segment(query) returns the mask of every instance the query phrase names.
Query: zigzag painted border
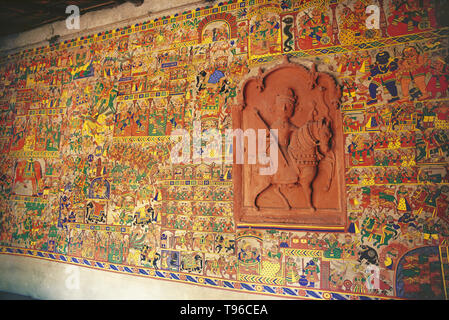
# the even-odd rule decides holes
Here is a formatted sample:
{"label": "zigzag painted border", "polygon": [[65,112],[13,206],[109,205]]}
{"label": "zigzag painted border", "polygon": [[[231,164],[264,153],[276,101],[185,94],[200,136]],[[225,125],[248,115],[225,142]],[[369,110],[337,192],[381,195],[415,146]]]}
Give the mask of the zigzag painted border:
{"label": "zigzag painted border", "polygon": [[321,258],[323,257],[323,251],[319,250],[301,249],[284,248],[283,250],[285,255],[288,256],[308,257],[312,257]]}
{"label": "zigzag painted border", "polygon": [[255,282],[261,284],[281,285],[283,284],[283,280],[282,278],[278,278],[268,277],[261,275],[254,275],[240,274],[239,276],[239,280],[242,281],[247,281],[253,283]]}
{"label": "zigzag painted border", "polygon": [[157,270],[149,268],[117,264],[106,262],[100,262],[89,259],[74,257],[67,255],[30,249],[18,248],[7,246],[0,246],[0,254],[16,255],[35,258],[64,263],[106,271],[109,271],[124,274],[180,282],[214,288],[241,292],[275,296],[279,297],[288,298],[322,300],[384,300],[401,299],[397,297],[390,297],[371,295],[363,295],[345,292],[334,292],[322,290],[310,289],[294,288],[277,285],[257,284],[240,281],[219,279],[215,278],[161,270]]}

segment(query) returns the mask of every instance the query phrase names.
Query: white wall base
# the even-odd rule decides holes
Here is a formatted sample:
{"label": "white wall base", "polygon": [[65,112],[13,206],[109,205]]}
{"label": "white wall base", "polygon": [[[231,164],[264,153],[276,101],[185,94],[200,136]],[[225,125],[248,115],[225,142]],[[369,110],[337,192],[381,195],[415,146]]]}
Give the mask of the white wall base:
{"label": "white wall base", "polygon": [[0,291],[10,292],[38,299],[67,300],[78,299],[87,300],[104,299],[109,300],[113,299],[126,300],[130,299],[137,300],[143,299],[150,300],[246,300],[279,299],[279,298],[264,295],[250,294],[236,292],[168,281],[152,279],[136,276],[126,275],[67,264],[54,262],[41,259],[1,254],[0,259]]}

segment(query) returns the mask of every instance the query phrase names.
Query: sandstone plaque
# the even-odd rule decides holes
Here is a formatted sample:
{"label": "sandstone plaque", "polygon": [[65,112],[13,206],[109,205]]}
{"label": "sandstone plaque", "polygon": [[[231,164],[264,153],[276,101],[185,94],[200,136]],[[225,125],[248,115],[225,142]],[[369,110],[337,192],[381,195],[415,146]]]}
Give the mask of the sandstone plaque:
{"label": "sandstone plaque", "polygon": [[[236,222],[242,224],[281,224],[305,226],[344,227],[346,220],[344,170],[343,133],[341,115],[339,108],[341,93],[340,89],[331,75],[317,71],[314,64],[310,69],[285,59],[282,63],[266,71],[259,70],[258,75],[250,78],[242,83],[239,94],[237,104],[233,109],[233,129],[240,129],[245,133],[252,132],[257,134],[257,143],[246,136],[241,143],[245,161],[240,163],[234,159],[234,209]],[[234,139],[234,158],[237,153],[238,141]],[[257,147],[257,162],[252,150]],[[265,133],[265,137],[258,134]],[[277,164],[273,165],[276,158]]]}

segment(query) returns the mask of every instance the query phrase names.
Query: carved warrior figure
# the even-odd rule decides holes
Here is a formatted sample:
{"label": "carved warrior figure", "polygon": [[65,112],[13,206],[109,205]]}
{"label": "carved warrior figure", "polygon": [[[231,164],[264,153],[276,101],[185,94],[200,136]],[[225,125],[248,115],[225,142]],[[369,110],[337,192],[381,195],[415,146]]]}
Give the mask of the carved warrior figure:
{"label": "carved warrior figure", "polygon": [[[275,138],[278,149],[278,169],[274,175],[272,175],[269,184],[261,191],[254,194],[254,206],[259,210],[257,201],[260,195],[273,186],[275,192],[282,200],[286,208],[290,210],[292,206],[286,196],[281,190],[281,185],[294,186],[300,184],[302,188],[309,208],[315,212],[315,208],[312,202],[312,185],[317,173],[317,168],[319,163],[329,151],[329,145],[332,134],[329,119],[323,118],[319,121],[309,121],[304,125],[298,128],[288,120],[293,116],[296,102],[296,98],[292,89],[288,88],[283,92],[278,93],[276,97],[276,102],[273,112],[275,116],[275,120],[270,127],[261,117],[260,113],[256,110],[256,116],[265,123],[268,129],[273,129],[277,130],[277,135]],[[332,174],[328,178],[326,189],[327,191],[330,186]]]}
{"label": "carved warrior figure", "polygon": [[[248,163],[233,163],[234,211],[237,223],[249,223],[256,224],[269,222],[284,223],[300,223],[304,225],[319,225],[340,226],[345,224],[344,173],[344,152],[341,113],[338,109],[341,94],[341,90],[331,75],[317,71],[314,64],[310,69],[291,62],[286,57],[284,61],[265,71],[261,69],[242,83],[236,105],[232,108],[233,130],[240,129],[249,140],[235,137],[244,151],[244,159],[248,158]],[[257,132],[257,140],[252,138],[251,133]],[[253,157],[256,148],[258,162]],[[237,155],[237,142],[233,147]]]}

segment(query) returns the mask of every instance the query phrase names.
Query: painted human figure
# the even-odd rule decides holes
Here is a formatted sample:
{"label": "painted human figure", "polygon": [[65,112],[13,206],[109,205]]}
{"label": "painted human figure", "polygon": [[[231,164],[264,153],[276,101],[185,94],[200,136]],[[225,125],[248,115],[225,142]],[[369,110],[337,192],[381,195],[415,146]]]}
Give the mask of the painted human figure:
{"label": "painted human figure", "polygon": [[329,277],[329,288],[332,290],[342,290],[344,282],[344,280],[345,272],[343,272],[331,271],[331,273]]}
{"label": "painted human figure", "polygon": [[384,87],[390,94],[392,98],[387,101],[390,103],[399,100],[397,87],[396,86],[396,72],[398,68],[398,64],[397,59],[391,59],[390,54],[386,51],[382,51],[376,55],[376,59],[375,63],[371,67],[371,72],[368,78],[371,82],[369,86],[369,89],[371,100],[367,103],[368,105],[377,103],[377,90],[380,86]]}
{"label": "painted human figure", "polygon": [[409,212],[413,209],[412,208],[410,204],[408,195],[410,194],[408,189],[403,185],[400,185],[397,191],[397,201],[398,205],[397,206],[397,210],[402,213],[403,212]]}
{"label": "painted human figure", "polygon": [[238,253],[239,269],[240,271],[244,271],[246,273],[258,273],[258,269],[261,259],[260,253],[260,249],[255,246],[251,246],[251,243],[247,242],[248,241],[243,240],[241,245],[239,246],[240,250]]}
{"label": "painted human figure", "polygon": [[324,257],[329,258],[337,258],[337,259],[341,258],[342,252],[341,245],[338,240],[337,237],[333,234],[331,234],[325,241],[327,245],[328,249],[324,252]]}
{"label": "painted human figure", "polygon": [[11,142],[10,151],[22,150],[24,148],[26,140],[27,132],[27,117],[17,117],[14,124],[13,133],[11,138]]}
{"label": "painted human figure", "polygon": [[353,282],[352,291],[356,293],[362,293],[362,294],[367,292],[366,284],[366,280],[365,275],[361,272],[357,272],[353,279]]}
{"label": "painted human figure", "polygon": [[31,180],[32,186],[31,195],[35,196],[40,194],[42,187],[41,183],[43,172],[40,162],[32,159],[27,160],[22,160],[18,162],[15,171],[15,177],[14,184],[23,183],[25,188],[27,187],[26,185],[27,181]]}
{"label": "painted human figure", "polygon": [[285,278],[287,283],[294,284],[298,283],[299,279],[300,279],[298,271],[298,266],[296,262],[295,261],[294,257],[288,257],[286,262],[285,263],[285,270],[286,274]]}
{"label": "painted human figure", "polygon": [[57,234],[56,239],[56,243],[55,252],[65,254],[67,253],[68,244],[69,240],[68,238],[67,231],[63,230],[60,230]]}
{"label": "painted human figure", "polygon": [[395,36],[424,30],[432,27],[436,27],[436,20],[434,14],[434,10],[432,7],[431,1],[409,0],[407,1],[395,0],[390,3],[390,10],[391,14],[388,20],[388,32],[390,36]]}
{"label": "painted human figure", "polygon": [[344,85],[343,90],[342,96],[343,94],[343,102],[346,103],[353,103],[357,102],[358,94],[357,90],[358,88],[356,82],[350,79],[344,79],[343,81]]}
{"label": "painted human figure", "polygon": [[58,125],[58,121],[60,121],[60,117],[51,117],[51,119],[47,119],[47,121],[45,124],[46,146],[46,150],[49,151],[57,151],[59,147],[60,139],[61,138],[60,125]]}
{"label": "painted human figure", "polygon": [[357,241],[359,240],[353,240],[352,236],[350,234],[346,234],[348,235],[345,235],[345,240],[342,246],[343,250],[343,259],[347,259],[352,260],[358,259],[357,247],[359,242]]}
{"label": "painted human figure", "polygon": [[364,66],[363,67],[364,61],[360,59],[360,56],[355,54],[356,53],[352,53],[350,54],[344,54],[341,56],[336,58],[336,59],[339,64],[339,66],[337,70],[341,73],[346,73],[344,72],[348,71],[350,76],[355,76],[357,72],[363,72]]}
{"label": "painted human figure", "polygon": [[282,254],[279,247],[277,245],[273,245],[270,249],[268,249],[266,254],[264,255],[262,265],[263,270],[263,274],[267,276],[274,277],[278,276],[281,271],[281,262]]}
{"label": "painted human figure", "polygon": [[102,232],[97,232],[96,239],[95,248],[96,246],[95,259],[97,260],[106,261],[107,259],[108,245],[109,235]]}
{"label": "painted human figure", "polygon": [[423,235],[424,243],[434,245],[439,243],[439,238],[438,225],[435,220],[435,219],[431,217],[425,220],[424,221],[422,231]]}
{"label": "painted human figure", "polygon": [[318,260],[315,258],[307,262],[307,263],[303,271],[308,281],[309,287],[315,287],[315,283],[320,280],[319,279],[320,269],[317,263]]}
{"label": "painted human figure", "polygon": [[[426,54],[419,54],[415,47],[406,47],[402,53],[402,58],[399,62],[398,72],[398,76],[401,86],[403,98],[401,102],[409,101],[415,98],[419,100],[424,100],[431,97],[427,91],[425,79],[427,69],[428,59]],[[412,81],[420,92],[410,92]]]}
{"label": "painted human figure", "polygon": [[440,98],[443,98],[447,96],[447,92],[449,85],[449,70],[445,61],[440,58],[434,58],[430,63],[429,70],[431,77],[428,83],[426,88],[428,92],[432,95],[432,98],[437,98],[437,93],[440,93]]}
{"label": "painted human figure", "polygon": [[322,11],[318,8],[314,8],[311,12],[311,17],[306,13],[300,18],[299,23],[299,35],[298,46],[303,49],[308,49],[319,46],[329,44],[330,42],[330,38],[328,34],[330,33],[330,18]]}

